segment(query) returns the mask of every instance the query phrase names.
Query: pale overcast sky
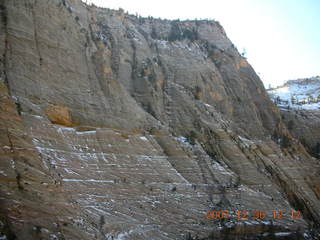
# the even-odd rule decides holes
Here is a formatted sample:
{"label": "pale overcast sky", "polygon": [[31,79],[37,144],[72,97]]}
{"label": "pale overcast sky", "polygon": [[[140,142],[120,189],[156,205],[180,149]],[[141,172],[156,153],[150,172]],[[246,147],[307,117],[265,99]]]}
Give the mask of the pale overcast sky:
{"label": "pale overcast sky", "polygon": [[237,47],[241,53],[244,47],[247,53],[248,60],[264,82],[267,87],[270,84],[277,86],[286,80],[320,75],[320,0],[196,0],[160,0],[156,1],[146,0],[88,0],[88,4],[92,2],[99,6],[116,9],[120,7],[132,14],[137,13],[142,16],[150,16],[171,19],[214,19],[220,22],[224,28],[228,36]]}

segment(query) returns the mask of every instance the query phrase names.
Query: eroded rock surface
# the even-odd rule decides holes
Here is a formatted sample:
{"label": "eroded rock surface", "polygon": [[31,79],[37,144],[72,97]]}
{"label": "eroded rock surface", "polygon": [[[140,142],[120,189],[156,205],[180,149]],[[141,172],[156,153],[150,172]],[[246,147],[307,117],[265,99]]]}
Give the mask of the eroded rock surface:
{"label": "eroded rock surface", "polygon": [[47,117],[53,124],[56,124],[68,127],[72,126],[72,119],[69,108],[65,106],[61,105],[49,105],[45,110]]}
{"label": "eroded rock surface", "polygon": [[303,144],[308,152],[313,156],[320,159],[320,76],[314,77],[287,81],[286,83],[278,87],[270,89],[268,91],[275,104],[279,106],[281,112],[281,116],[283,121],[289,130],[291,134]]}
{"label": "eroded rock surface", "polygon": [[[241,57],[217,21],[173,21],[139,18],[117,11],[87,6],[79,0],[1,0],[0,65],[1,74],[0,131],[1,234],[10,239],[63,239],[167,239],[217,238],[242,239],[249,237],[288,237],[310,238],[320,221],[319,184],[319,161],[311,157],[297,140],[293,138],[282,122],[278,108],[270,101],[260,80],[246,60]],[[236,210],[265,211],[268,215],[262,220],[236,220]],[[232,216],[225,220],[205,219],[209,210],[229,210]],[[273,219],[273,210],[283,210],[284,219]],[[302,218],[291,219],[291,209],[302,211]]]}

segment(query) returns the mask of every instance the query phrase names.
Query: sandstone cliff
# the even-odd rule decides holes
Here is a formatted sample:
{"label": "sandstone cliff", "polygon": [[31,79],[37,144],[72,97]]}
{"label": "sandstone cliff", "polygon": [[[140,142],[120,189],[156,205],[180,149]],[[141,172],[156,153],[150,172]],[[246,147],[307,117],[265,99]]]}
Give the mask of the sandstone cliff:
{"label": "sandstone cliff", "polygon": [[[0,98],[0,182],[1,186],[0,225],[2,238],[13,239],[221,239],[271,238],[286,239],[316,239],[316,230],[320,221],[320,188],[319,161],[309,155],[299,141],[293,138],[283,123],[278,109],[269,98],[258,76],[229,40],[220,24],[214,21],[173,21],[136,17],[117,11],[87,6],[79,0],[0,0],[1,21],[0,44]],[[236,220],[236,210],[264,211],[268,214],[263,220]],[[209,210],[229,210],[232,216],[225,220],[204,218]],[[284,211],[284,219],[273,219],[272,210]],[[300,219],[290,219],[292,209],[303,212]]]}
{"label": "sandstone cliff", "polygon": [[288,128],[291,134],[303,144],[308,152],[316,158],[320,158],[320,76],[308,78],[288,81],[284,84],[278,87],[267,90],[273,100],[280,108],[282,120]]}

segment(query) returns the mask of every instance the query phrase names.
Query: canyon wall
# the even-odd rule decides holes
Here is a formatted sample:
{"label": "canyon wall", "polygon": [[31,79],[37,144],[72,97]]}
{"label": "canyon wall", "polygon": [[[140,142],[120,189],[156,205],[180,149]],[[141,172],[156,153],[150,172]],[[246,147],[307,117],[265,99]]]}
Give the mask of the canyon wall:
{"label": "canyon wall", "polygon": [[[269,238],[273,236],[281,236],[316,239],[315,231],[320,223],[320,171],[319,161],[308,154],[298,140],[292,137],[283,123],[278,109],[269,98],[259,78],[250,65],[238,52],[217,21],[174,21],[137,17],[118,11],[88,6],[78,0],[0,0],[1,21],[0,44],[0,98],[0,200],[0,233],[8,239],[207,239],[245,239],[251,237]],[[237,210],[265,211],[268,215],[262,219],[237,219]],[[207,219],[208,210],[230,211],[230,219]],[[273,219],[273,210],[282,210],[285,216],[281,219]],[[291,219],[292,210],[301,211],[301,218]]]}

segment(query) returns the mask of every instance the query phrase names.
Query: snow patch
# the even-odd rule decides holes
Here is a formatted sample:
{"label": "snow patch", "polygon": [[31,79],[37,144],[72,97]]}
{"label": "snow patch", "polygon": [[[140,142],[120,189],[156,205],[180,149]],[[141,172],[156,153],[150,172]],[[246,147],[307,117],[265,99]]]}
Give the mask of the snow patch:
{"label": "snow patch", "polygon": [[96,134],[96,130],[91,130],[93,131],[85,131],[81,132],[83,131],[79,132],[77,130],[76,134],[79,135],[93,134]]}
{"label": "snow patch", "polygon": [[114,180],[104,180],[88,179],[64,179],[66,178],[62,179],[65,182],[90,182],[105,183],[114,183]]}
{"label": "snow patch", "polygon": [[246,147],[248,147],[253,144],[254,144],[254,142],[248,139],[241,136],[238,136],[238,137]]}
{"label": "snow patch", "polygon": [[226,169],[221,165],[217,162],[216,162],[212,165],[213,169],[214,169],[218,170],[221,174],[228,175],[233,175],[231,172]]}
{"label": "snow patch", "polygon": [[287,82],[283,85],[279,87],[272,89],[268,90],[269,95],[278,106],[282,108],[287,108],[311,110],[316,110],[320,109],[320,77],[312,77],[314,78],[304,79],[292,80]]}
{"label": "snow patch", "polygon": [[185,137],[182,136],[177,138],[175,139],[182,143],[187,143],[188,142],[186,137]]}
{"label": "snow patch", "polygon": [[70,127],[55,126],[53,127],[57,128],[57,130],[60,134],[64,135],[63,134],[64,131],[69,132],[75,132],[75,129]]}
{"label": "snow patch", "polygon": [[43,116],[40,115],[28,114],[24,112],[22,112],[23,115],[27,115],[38,119],[43,119]]}
{"label": "snow patch", "polygon": [[18,98],[15,96],[11,96],[13,100],[18,101]]}
{"label": "snow patch", "polygon": [[148,140],[145,136],[140,136],[140,139],[145,141],[149,141]]}
{"label": "snow patch", "polygon": [[283,236],[287,236],[291,235],[291,232],[279,232],[274,234],[276,235],[274,236],[282,237]]}
{"label": "snow patch", "polygon": [[126,238],[130,236],[128,235],[133,231],[131,230],[128,232],[119,233],[114,240],[124,240],[129,238]]}
{"label": "snow patch", "polygon": [[168,41],[162,40],[157,40],[156,42],[160,44],[158,45],[162,48],[167,49],[169,48],[167,44],[168,44]]}
{"label": "snow patch", "polygon": [[10,147],[5,145],[6,146],[1,147],[5,150],[10,150],[11,148]]}
{"label": "snow patch", "polygon": [[67,168],[64,168],[64,169],[67,173],[71,174],[80,175],[78,173],[74,172],[74,171]]}

